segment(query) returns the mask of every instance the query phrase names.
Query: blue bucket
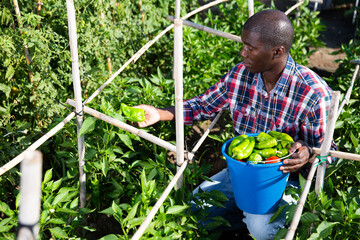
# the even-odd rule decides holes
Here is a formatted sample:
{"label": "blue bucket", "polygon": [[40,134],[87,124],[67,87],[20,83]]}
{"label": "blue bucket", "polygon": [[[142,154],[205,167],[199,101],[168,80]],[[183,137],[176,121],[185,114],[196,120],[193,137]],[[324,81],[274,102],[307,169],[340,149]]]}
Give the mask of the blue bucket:
{"label": "blue bucket", "polygon": [[[286,174],[279,170],[279,167],[284,164],[282,162],[266,164],[254,164],[250,162],[241,162],[232,158],[227,155],[227,150],[232,140],[231,139],[224,143],[221,150],[223,155],[226,159],[234,194],[237,206],[243,211],[254,214],[263,214],[272,213],[276,211],[278,207],[285,189],[289,173]],[[248,136],[256,136],[259,134],[248,134]]]}

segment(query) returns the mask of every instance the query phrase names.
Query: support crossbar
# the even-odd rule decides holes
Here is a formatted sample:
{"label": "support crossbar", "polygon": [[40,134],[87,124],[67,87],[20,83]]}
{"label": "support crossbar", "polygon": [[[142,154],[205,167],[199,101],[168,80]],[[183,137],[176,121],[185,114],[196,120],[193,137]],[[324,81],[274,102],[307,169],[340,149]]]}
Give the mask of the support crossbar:
{"label": "support crossbar", "polygon": [[[156,144],[170,151],[172,151],[176,152],[176,146],[166,141],[144,131],[145,130],[138,129],[132,126],[114,118],[110,117],[91,108],[86,106],[83,107],[84,112],[115,126],[132,133],[147,140]],[[74,107],[75,105],[75,101],[70,99],[69,98],[66,102],[66,103]],[[194,155],[191,153],[189,153],[189,160],[193,159]]]}

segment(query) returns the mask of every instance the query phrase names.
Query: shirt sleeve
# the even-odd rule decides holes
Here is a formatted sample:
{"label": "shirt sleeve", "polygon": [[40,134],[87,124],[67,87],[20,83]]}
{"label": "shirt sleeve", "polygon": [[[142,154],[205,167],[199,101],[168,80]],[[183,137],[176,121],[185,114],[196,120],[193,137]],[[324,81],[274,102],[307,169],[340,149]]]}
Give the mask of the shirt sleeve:
{"label": "shirt sleeve", "polygon": [[[301,131],[303,140],[307,143],[312,147],[321,147],[322,142],[323,142],[326,130],[328,114],[330,107],[331,96],[325,96],[320,98],[318,102],[311,108],[307,115],[304,122],[301,127]],[[337,148],[336,144],[333,141],[331,148],[332,150],[336,150]]]}
{"label": "shirt sleeve", "polygon": [[229,76],[229,72],[221,78],[221,80],[212,86],[203,94],[197,96],[188,100],[184,101],[184,123],[187,125],[192,125],[194,121],[198,121],[210,119],[214,118],[217,112],[218,112],[222,109],[228,108],[228,94],[226,81]]}

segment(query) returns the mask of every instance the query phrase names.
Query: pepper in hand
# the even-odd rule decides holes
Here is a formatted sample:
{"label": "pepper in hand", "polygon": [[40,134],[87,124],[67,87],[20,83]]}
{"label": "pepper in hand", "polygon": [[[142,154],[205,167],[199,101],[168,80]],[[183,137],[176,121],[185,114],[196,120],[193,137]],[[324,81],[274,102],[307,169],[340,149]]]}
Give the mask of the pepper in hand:
{"label": "pepper in hand", "polygon": [[141,122],[145,120],[145,112],[143,109],[131,107],[123,103],[122,102],[120,108],[126,119],[132,122]]}

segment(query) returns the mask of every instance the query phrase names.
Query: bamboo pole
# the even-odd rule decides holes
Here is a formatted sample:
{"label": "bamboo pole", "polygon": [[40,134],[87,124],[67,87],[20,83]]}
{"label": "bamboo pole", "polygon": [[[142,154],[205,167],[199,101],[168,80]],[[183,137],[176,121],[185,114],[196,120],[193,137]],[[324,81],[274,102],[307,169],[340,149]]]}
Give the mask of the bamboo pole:
{"label": "bamboo pole", "polygon": [[[346,159],[356,161],[360,161],[360,156],[359,154],[355,154],[351,153],[338,151],[330,150],[329,152],[329,156],[333,157]],[[312,148],[314,153],[314,154],[319,155],[321,154],[321,149],[319,148]]]}
{"label": "bamboo pole", "polygon": [[[47,133],[40,138],[27,148],[27,149],[7,163],[0,168],[0,176],[14,167],[22,161],[23,161],[26,152],[30,151],[34,151],[42,145],[46,141],[64,127],[66,123],[68,123],[75,115],[75,113],[70,113],[62,122],[57,125]],[[123,69],[125,69],[127,65],[143,54],[146,50],[162,36],[171,29],[174,25],[172,24],[165,29],[152,40],[145,45],[137,52],[137,56],[135,55],[124,64],[117,72],[113,74],[111,78],[107,81],[87,99],[84,103],[85,104],[89,102],[101,92],[117,75],[121,73]],[[189,13],[181,19],[185,19],[203,10],[220,3],[229,0],[219,0],[212,2],[201,7]],[[175,149],[170,151],[176,151]]]}
{"label": "bamboo pole", "polygon": [[317,168],[317,165],[319,161],[316,157],[314,161],[315,162],[313,162],[309,173],[303,190],[301,194],[300,199],[298,203],[291,223],[287,233],[285,237],[285,240],[292,240],[295,234],[295,232],[299,223],[306,199],[309,192],[314,175]]}
{"label": "bamboo pole", "polygon": [[[176,146],[151,134],[150,134],[145,131],[134,127],[121,121],[108,116],[93,109],[89,107],[85,106],[84,105],[83,111],[97,118],[115,126],[132,133],[147,140],[156,144],[170,151],[172,151],[176,152]],[[75,105],[75,101],[70,99],[69,98],[66,102],[66,103],[74,107]],[[189,157],[193,158],[193,155],[189,153]]]}
{"label": "bamboo pole", "polygon": [[70,46],[72,66],[72,76],[74,89],[76,114],[77,116],[77,132],[78,148],[79,172],[80,194],[80,208],[85,207],[86,201],[86,175],[83,170],[83,166],[85,165],[84,159],[85,153],[85,147],[84,136],[80,136],[80,131],[83,121],[82,109],[83,107],[82,103],[81,88],[78,54],[77,43],[76,22],[74,2],[73,0],[66,0],[67,11],[68,17],[68,24],[69,32]]}
{"label": "bamboo pole", "polygon": [[[22,28],[23,26],[21,19],[21,14],[17,0],[13,0],[14,8],[18,24],[19,28]],[[30,82],[32,86],[32,94],[34,97],[34,103],[35,109],[37,104],[35,88],[32,71],[29,68],[27,69]],[[26,59],[27,66],[30,66],[31,62],[32,64],[32,59],[29,52],[28,46],[26,43],[24,46],[25,59]],[[36,119],[39,123],[40,126],[42,126],[41,122],[39,120],[40,117],[38,113],[36,113]],[[22,30],[20,30],[20,34],[23,34]]]}
{"label": "bamboo pole", "polygon": [[[121,67],[118,71],[117,71],[101,86],[87,99],[85,100],[84,105],[88,103],[94,98],[108,85],[131,63],[135,63],[139,57],[143,55],[145,52],[147,50],[161,37],[169,31],[174,27],[174,24],[171,24],[165,29],[150,41],[148,42],[137,52],[124,64]],[[180,19],[184,20],[199,12],[211,7],[215,5],[229,0],[216,0],[190,12]]]}
{"label": "bamboo pole", "polygon": [[35,151],[38,148],[46,141],[64,127],[66,123],[67,123],[75,116],[75,112],[72,112],[61,122],[40,138],[27,148],[27,149],[7,163],[0,168],[0,176],[2,175],[9,170],[14,167],[22,161],[24,160],[25,155],[29,152]]}
{"label": "bamboo pole", "polygon": [[204,133],[195,146],[191,152],[191,153],[195,154],[195,153],[199,148],[202,144],[204,140],[205,140],[207,136],[210,132],[210,131],[219,119],[222,114],[223,110],[221,110],[217,115],[214,120],[213,120],[208,128]]}
{"label": "bamboo pole", "polygon": [[[242,42],[241,37],[228,33],[220,31],[215,29],[191,22],[192,21],[183,20],[183,24],[190,27],[207,32],[214,35],[222,37],[238,42]],[[175,18],[173,16],[169,16],[168,15],[167,20],[172,21],[174,21]]]}
{"label": "bamboo pole", "polygon": [[253,14],[254,16],[254,0],[248,0],[248,10],[249,16],[250,18]]}
{"label": "bamboo pole", "polygon": [[[291,223],[285,238],[285,240],[292,240],[295,234],[295,232],[300,221],[301,216],[310,187],[316,170],[320,165],[318,166],[319,161],[318,158],[315,158],[314,162],[313,162],[304,187],[303,192],[302,192]],[[336,119],[336,114],[338,105],[338,101],[340,92],[336,91],[332,95],[331,105],[328,119],[327,130],[325,133],[324,140],[321,146],[320,152],[321,156],[325,156],[329,153],[333,135]],[[326,167],[326,162],[323,162],[325,165]],[[319,171],[318,173],[317,175],[319,175]]]}
{"label": "bamboo pole", "polygon": [[357,16],[357,9],[359,5],[359,0],[356,0],[355,3],[355,9],[353,14],[352,23],[353,24],[355,24]]}
{"label": "bamboo pole", "polygon": [[[176,0],[175,7],[174,33],[174,69],[175,91],[175,113],[176,135],[176,153],[177,171],[179,171],[179,166],[183,165],[184,159],[184,128],[183,105],[183,26],[182,21],[183,21],[180,17],[181,0]],[[181,175],[178,180],[175,188],[180,189],[183,185],[183,176]]]}
{"label": "bamboo pole", "polygon": [[[41,1],[42,0],[37,0],[36,5],[36,14],[39,15],[40,15],[41,7],[43,4]],[[41,26],[40,22],[37,26],[37,29],[40,29]]]}
{"label": "bamboo pole", "polygon": [[[339,105],[340,92],[338,91],[334,91],[331,98],[331,102],[326,128],[324,139],[323,143],[322,141],[320,156],[327,156],[329,153],[331,146],[333,138],[333,135],[337,118],[338,107]],[[323,188],[325,174],[327,163],[327,161],[322,161],[318,167],[315,186],[315,191],[318,195],[319,188]]]}
{"label": "bamboo pole", "polygon": [[304,2],[306,1],[302,0],[300,1],[288,9],[285,13],[287,16],[289,14],[294,10],[303,4],[304,4]]}
{"label": "bamboo pole", "polygon": [[344,105],[349,103],[350,98],[353,87],[354,84],[357,77],[359,71],[360,65],[356,65],[354,74],[353,75],[350,86],[346,93],[344,98],[340,106],[338,111],[337,118],[339,117],[344,106]]}
{"label": "bamboo pole", "polygon": [[42,154],[38,151],[33,152],[27,152],[24,160],[21,164],[20,192],[19,222],[17,236],[17,240],[25,240],[38,239],[39,228],[38,223],[40,219],[40,215],[41,195],[42,173]]}
{"label": "bamboo pole", "polygon": [[[181,166],[177,173],[156,203],[147,216],[144,221],[138,229],[131,239],[132,240],[136,240],[140,238],[148,226],[155,215],[159,208],[167,197],[177,181],[180,177],[185,169],[189,161],[185,161]],[[203,135],[189,154],[188,160],[190,161],[192,160],[195,153],[199,148],[208,135],[215,124],[219,119],[222,114],[222,109],[217,115]]]}
{"label": "bamboo pole", "polygon": [[177,171],[176,175],[173,178],[162,194],[161,196],[151,210],[147,215],[147,216],[143,222],[135,233],[131,239],[132,240],[138,240],[143,234],[146,229],[161,206],[172,189],[178,181],[182,176],[183,173],[187,166],[188,162],[189,161],[185,161]]}

